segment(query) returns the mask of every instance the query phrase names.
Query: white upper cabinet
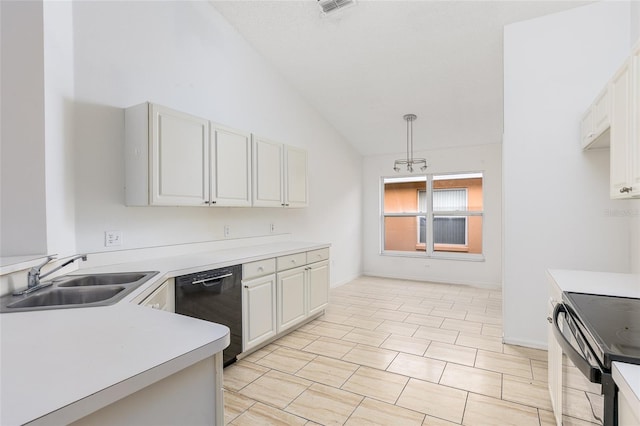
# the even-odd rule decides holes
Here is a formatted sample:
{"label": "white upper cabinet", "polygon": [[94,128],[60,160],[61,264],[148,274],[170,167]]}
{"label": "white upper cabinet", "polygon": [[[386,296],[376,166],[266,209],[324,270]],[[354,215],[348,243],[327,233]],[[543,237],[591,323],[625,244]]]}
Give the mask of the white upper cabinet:
{"label": "white upper cabinet", "polygon": [[606,86],[596,98],[591,106],[583,116],[581,123],[581,136],[582,146],[584,149],[605,148],[609,147],[610,141],[610,136],[608,131],[610,124],[610,93],[609,86]]}
{"label": "white upper cabinet", "polygon": [[629,150],[630,160],[630,173],[629,183],[632,188],[630,195],[634,197],[640,197],[640,40],[635,46],[632,57],[633,82],[632,84],[633,92],[631,110],[631,115],[633,124],[631,136],[631,145]]}
{"label": "white upper cabinet", "polygon": [[204,205],[209,195],[208,159],[209,151],[209,140],[208,121],[197,117],[154,104],[146,103],[126,109],[125,114],[125,125],[126,147],[125,151],[126,185],[126,205],[159,205],[164,206],[187,205]]}
{"label": "white upper cabinet", "polygon": [[221,206],[251,206],[251,138],[249,133],[217,125],[211,124],[211,164],[210,173],[211,203]]}
{"label": "white upper cabinet", "polygon": [[126,204],[132,206],[251,206],[251,134],[210,123],[208,120],[150,103],[145,103],[125,109],[125,122]]}
{"label": "white upper cabinet", "polygon": [[196,206],[269,207],[308,207],[308,179],[306,150],[288,146],[241,131],[213,123],[205,119],[148,102],[125,109],[125,159],[126,179],[125,190],[126,206]]}
{"label": "white upper cabinet", "polygon": [[308,188],[307,155],[306,150],[296,148],[272,141],[253,135],[253,205],[263,207],[306,207],[308,203]]}
{"label": "white upper cabinet", "polygon": [[308,186],[307,163],[307,151],[289,146],[285,146],[284,152],[285,154],[285,205],[289,207],[304,207],[308,206]]}
{"label": "white upper cabinet", "polygon": [[614,76],[611,82],[612,100],[612,122],[611,135],[612,139],[610,155],[610,196],[613,198],[625,198],[628,186],[628,174],[629,170],[628,163],[628,153],[631,141],[631,130],[630,113],[632,96],[631,95],[631,61],[627,61],[623,66]]}
{"label": "white upper cabinet", "polygon": [[253,135],[253,205],[261,207],[279,207],[283,205],[283,165],[284,161],[283,154],[283,145],[279,143],[262,138]]}
{"label": "white upper cabinet", "polygon": [[611,136],[610,171],[610,198],[621,198],[640,197],[640,68],[640,48],[636,47],[634,53],[617,72],[610,83],[611,91]]}
{"label": "white upper cabinet", "polygon": [[640,197],[640,40],[632,50],[632,54],[618,70],[582,117],[581,126],[581,141],[584,149],[610,147],[610,197],[616,199]]}

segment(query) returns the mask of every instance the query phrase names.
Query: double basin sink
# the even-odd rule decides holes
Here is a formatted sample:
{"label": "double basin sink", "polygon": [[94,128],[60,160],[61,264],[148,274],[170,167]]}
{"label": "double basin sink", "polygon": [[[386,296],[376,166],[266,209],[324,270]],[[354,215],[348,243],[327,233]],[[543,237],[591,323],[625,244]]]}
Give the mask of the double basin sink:
{"label": "double basin sink", "polygon": [[59,277],[52,280],[50,285],[32,293],[18,296],[7,295],[0,298],[0,312],[18,312],[35,310],[56,309],[79,307],[107,306],[116,303],[159,272],[155,271],[144,272],[96,274],[78,275],[68,275]]}

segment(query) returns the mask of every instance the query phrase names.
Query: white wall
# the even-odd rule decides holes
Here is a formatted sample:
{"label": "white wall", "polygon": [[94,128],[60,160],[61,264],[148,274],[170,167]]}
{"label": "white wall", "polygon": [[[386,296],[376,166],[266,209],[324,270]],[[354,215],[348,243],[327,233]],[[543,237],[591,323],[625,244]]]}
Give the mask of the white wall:
{"label": "white wall", "polygon": [[631,1],[631,11],[630,18],[631,22],[630,35],[630,43],[633,45],[636,41],[640,40],[640,2],[636,1]]}
{"label": "white wall", "polygon": [[71,2],[53,2],[47,1],[43,3],[44,67],[44,101],[46,201],[46,231],[48,252],[64,256],[76,253],[75,238],[75,202],[73,134],[74,60],[73,53],[73,23]]}
{"label": "white wall", "polygon": [[[73,143],[57,150],[56,155],[64,157],[62,150],[72,148],[75,153],[75,244],[78,252],[104,252],[104,230],[123,231],[123,249],[206,241],[223,239],[223,225],[230,225],[232,238],[249,237],[269,234],[269,223],[274,222],[278,233],[292,233],[292,239],[332,243],[332,284],[341,283],[359,275],[361,268],[361,159],[345,140],[282,79],[237,33],[208,2],[73,2],[73,20],[74,98],[65,100],[61,84],[58,94],[59,122],[72,118],[75,137]],[[264,209],[125,207],[123,154],[124,108],[148,100],[309,150],[310,206],[304,210]],[[66,29],[60,28],[59,37],[66,37]],[[63,15],[61,24],[68,24],[67,17]],[[63,129],[55,129],[62,136]]]}
{"label": "white wall", "polygon": [[[501,143],[494,144],[416,152],[414,156],[427,159],[429,173],[480,171],[484,172],[483,190],[484,200],[483,233],[483,249],[485,260],[481,262],[392,256],[380,254],[380,178],[398,176],[393,170],[393,162],[404,154],[365,157],[363,171],[364,199],[364,218],[363,251],[364,273],[370,275],[459,284],[466,284],[493,287],[500,287],[501,280]],[[398,146],[402,147],[402,132],[398,133]]]}
{"label": "white wall", "polygon": [[47,249],[46,230],[44,128],[44,115],[43,12],[42,2],[6,1],[0,1],[1,18],[0,32],[2,73],[1,78],[1,141],[0,188],[1,204],[0,219],[0,257],[45,253]]}
{"label": "white wall", "polygon": [[629,26],[630,6],[628,2],[599,2],[565,12],[506,26],[504,38],[504,57],[505,75],[504,106],[505,123],[503,147],[504,199],[504,254],[503,293],[504,337],[506,342],[542,347],[546,346],[546,309],[547,297],[545,269],[552,268],[629,272],[630,222],[628,216],[616,213],[628,209],[629,203],[625,201],[611,201],[608,195],[609,151],[583,152],[579,146],[579,121],[582,114],[629,53]]}

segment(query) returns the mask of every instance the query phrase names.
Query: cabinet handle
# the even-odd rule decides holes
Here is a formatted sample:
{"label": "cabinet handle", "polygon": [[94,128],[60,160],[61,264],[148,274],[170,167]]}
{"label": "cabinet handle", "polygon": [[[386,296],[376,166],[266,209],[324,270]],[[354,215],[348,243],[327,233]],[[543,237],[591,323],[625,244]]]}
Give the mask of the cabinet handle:
{"label": "cabinet handle", "polygon": [[594,133],[590,133],[588,136],[589,139],[593,138],[595,135]]}
{"label": "cabinet handle", "polygon": [[553,323],[553,321],[551,317],[547,317],[547,321],[550,323]]}
{"label": "cabinet handle", "polygon": [[160,304],[158,303],[154,303],[156,304],[152,304],[151,307],[153,309],[158,309],[160,308]]}
{"label": "cabinet handle", "polygon": [[214,200],[215,201],[211,201],[211,204],[215,204],[218,202]]}
{"label": "cabinet handle", "polygon": [[259,272],[263,272],[264,270],[265,269],[261,266],[259,267],[258,267],[257,271]]}
{"label": "cabinet handle", "polygon": [[630,193],[632,191],[632,187],[624,187],[619,190],[620,193]]}
{"label": "cabinet handle", "polygon": [[210,204],[210,201],[204,201],[204,204]]}
{"label": "cabinet handle", "polygon": [[297,260],[293,259],[290,261],[294,264],[297,262],[295,261]]}
{"label": "cabinet handle", "polygon": [[250,287],[246,285],[245,284],[244,288],[247,289]]}

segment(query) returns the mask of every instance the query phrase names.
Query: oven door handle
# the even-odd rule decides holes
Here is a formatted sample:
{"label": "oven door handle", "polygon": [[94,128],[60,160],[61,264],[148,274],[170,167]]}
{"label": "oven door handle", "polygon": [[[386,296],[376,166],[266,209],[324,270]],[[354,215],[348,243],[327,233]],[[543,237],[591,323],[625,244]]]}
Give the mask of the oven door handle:
{"label": "oven door handle", "polygon": [[558,317],[562,312],[566,316],[568,312],[563,303],[557,303],[554,309],[552,317],[553,321],[552,325],[554,334],[563,351],[571,360],[574,364],[591,383],[601,383],[602,379],[601,377],[602,371],[598,368],[591,365],[573,346],[567,339],[559,327]]}

